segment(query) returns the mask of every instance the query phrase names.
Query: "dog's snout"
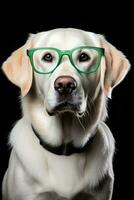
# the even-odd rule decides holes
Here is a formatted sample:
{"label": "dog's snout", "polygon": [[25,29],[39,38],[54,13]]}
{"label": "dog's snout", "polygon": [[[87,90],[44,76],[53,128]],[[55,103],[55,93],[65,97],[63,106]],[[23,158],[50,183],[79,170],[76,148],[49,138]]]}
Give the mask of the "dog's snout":
{"label": "dog's snout", "polygon": [[77,85],[76,81],[75,80],[75,79],[70,76],[61,76],[57,78],[54,83],[54,87],[56,91],[60,94],[66,95],[64,94],[70,94],[76,89]]}

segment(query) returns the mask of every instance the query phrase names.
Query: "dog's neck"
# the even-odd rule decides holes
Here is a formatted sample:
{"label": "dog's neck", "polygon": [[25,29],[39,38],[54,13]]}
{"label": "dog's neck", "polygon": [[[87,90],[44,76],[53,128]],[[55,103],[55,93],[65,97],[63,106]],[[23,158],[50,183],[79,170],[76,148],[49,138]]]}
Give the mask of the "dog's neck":
{"label": "dog's neck", "polygon": [[[100,121],[104,121],[104,120],[106,116],[105,102],[104,98],[102,94],[100,94],[96,99],[94,103],[94,107],[92,110],[88,110],[84,116],[80,118],[76,117],[73,113],[69,112],[62,113],[58,115],[50,116],[47,112],[44,107],[44,104],[40,98],[33,98],[29,95],[24,98],[22,103],[23,112],[24,116],[34,128],[38,133],[44,141],[52,145],[57,146],[71,141],[77,147],[83,146],[92,135],[94,134],[97,127]],[[104,114],[101,112],[105,110]],[[89,106],[87,106],[87,109],[89,109]]]}

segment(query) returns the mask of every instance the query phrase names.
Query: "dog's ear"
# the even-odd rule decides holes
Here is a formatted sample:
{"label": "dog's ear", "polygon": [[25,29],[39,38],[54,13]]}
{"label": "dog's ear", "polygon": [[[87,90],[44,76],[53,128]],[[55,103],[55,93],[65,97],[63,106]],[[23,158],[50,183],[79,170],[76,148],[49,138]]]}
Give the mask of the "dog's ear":
{"label": "dog's ear", "polygon": [[116,86],[123,80],[130,68],[130,64],[129,62],[122,52],[116,49],[113,45],[106,41],[104,37],[99,35],[101,43],[101,45],[104,49],[105,67],[103,64],[101,71],[101,77],[102,87],[105,94],[107,96],[110,98],[111,98],[112,89]]}
{"label": "dog's ear", "polygon": [[29,59],[27,55],[27,48],[28,50],[31,46],[31,38],[29,38],[26,43],[25,45],[13,52],[9,58],[3,63],[2,68],[2,69],[6,75],[9,80],[16,85],[21,89],[22,96],[25,96],[28,92],[31,86],[32,82],[32,68],[30,65]]}

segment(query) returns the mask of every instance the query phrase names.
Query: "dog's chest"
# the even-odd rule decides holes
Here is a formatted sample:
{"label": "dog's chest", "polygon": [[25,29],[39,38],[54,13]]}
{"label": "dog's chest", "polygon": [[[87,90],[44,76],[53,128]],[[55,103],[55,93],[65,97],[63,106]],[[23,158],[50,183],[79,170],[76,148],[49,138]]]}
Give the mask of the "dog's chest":
{"label": "dog's chest", "polygon": [[85,156],[79,155],[74,155],[72,156],[52,156],[54,157],[49,156],[48,159],[48,172],[50,188],[57,193],[67,197],[72,195],[80,191],[84,187],[85,183],[85,170],[86,160]]}
{"label": "dog's chest", "polygon": [[[82,191],[84,191],[87,186],[90,190],[90,187],[94,187],[98,182],[101,178],[105,172],[105,165],[107,156],[102,155],[102,150],[101,145],[97,145],[97,147],[92,149],[91,151],[77,154],[74,154],[70,156],[62,156],[56,155],[47,151],[41,147],[40,149],[39,147],[39,154],[35,156],[38,158],[37,166],[33,165],[35,166],[34,176],[36,180],[37,178],[37,183],[39,183],[37,186],[38,190],[38,194],[42,194],[46,192],[54,192],[60,196],[63,197],[70,199],[77,194]],[[35,153],[37,152],[36,150]]]}

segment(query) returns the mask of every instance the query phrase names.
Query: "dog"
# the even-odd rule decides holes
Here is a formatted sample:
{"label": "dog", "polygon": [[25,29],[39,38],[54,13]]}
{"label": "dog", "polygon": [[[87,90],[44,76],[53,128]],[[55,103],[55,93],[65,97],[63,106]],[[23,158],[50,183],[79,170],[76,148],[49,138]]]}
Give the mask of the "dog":
{"label": "dog", "polygon": [[114,175],[112,162],[115,149],[115,142],[111,132],[104,122],[107,116],[107,102],[111,95],[113,88],[123,80],[130,68],[130,63],[124,55],[105,39],[102,35],[77,29],[69,28],[61,28],[35,34],[31,34],[24,46],[15,51],[3,64],[2,69],[9,80],[21,89],[21,99],[23,116],[16,124],[12,130],[10,135],[9,142],[12,148],[8,169],[4,175],[2,187],[3,195],[3,200],[102,200],[111,200],[113,191]]}

